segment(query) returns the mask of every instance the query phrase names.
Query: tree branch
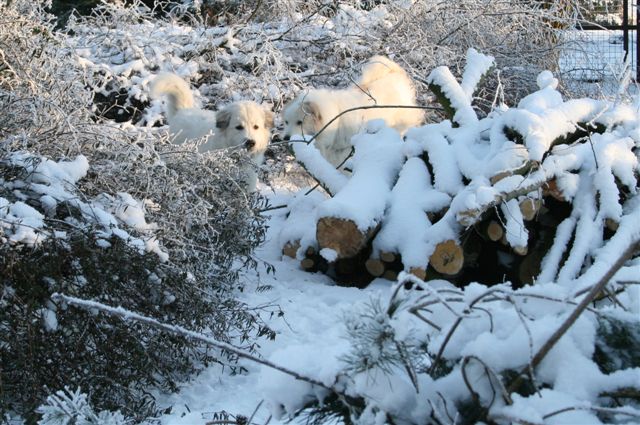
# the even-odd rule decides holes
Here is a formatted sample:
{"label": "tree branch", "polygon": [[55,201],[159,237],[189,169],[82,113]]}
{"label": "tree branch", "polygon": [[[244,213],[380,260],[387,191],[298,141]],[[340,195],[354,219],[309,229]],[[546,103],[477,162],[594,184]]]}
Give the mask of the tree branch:
{"label": "tree branch", "polygon": [[640,248],[640,242],[634,240],[624,251],[615,262],[591,289],[569,316],[536,353],[532,358],[530,364],[525,367],[519,374],[517,379],[509,386],[508,391],[510,393],[518,390],[523,381],[523,375],[538,366],[554,346],[567,331],[571,328],[578,318],[603,289],[605,286],[626,261],[630,259],[638,248]]}
{"label": "tree branch", "polygon": [[294,371],[264,359],[259,358],[253,355],[224,342],[221,342],[196,332],[189,330],[177,325],[171,325],[160,322],[155,319],[144,316],[127,310],[121,307],[113,307],[97,302],[85,300],[58,293],[55,293],[50,296],[53,301],[63,302],[85,310],[92,310],[96,309],[110,316],[119,317],[123,319],[143,323],[151,327],[195,341],[201,342],[221,350],[230,352],[238,356],[274,369],[291,376],[298,380],[304,381],[331,391],[340,394],[340,392],[329,386],[317,380],[302,375]]}

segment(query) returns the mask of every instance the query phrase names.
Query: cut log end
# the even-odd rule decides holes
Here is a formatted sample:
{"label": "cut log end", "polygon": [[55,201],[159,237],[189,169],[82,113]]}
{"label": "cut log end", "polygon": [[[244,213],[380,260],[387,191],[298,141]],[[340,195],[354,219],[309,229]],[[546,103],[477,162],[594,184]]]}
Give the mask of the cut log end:
{"label": "cut log end", "polygon": [[524,219],[524,220],[529,221],[533,220],[536,217],[542,206],[542,201],[539,199],[534,199],[528,198],[520,202],[519,206]]}
{"label": "cut log end", "polygon": [[382,276],[384,278],[391,281],[397,281],[398,276],[398,272],[397,272],[393,270],[386,270]]}
{"label": "cut log end", "polygon": [[295,259],[296,257],[297,252],[300,247],[300,240],[295,240],[297,241],[287,241],[282,249],[282,254],[285,256]]}
{"label": "cut log end", "polygon": [[434,269],[438,272],[445,275],[457,275],[461,270],[464,263],[464,256],[462,247],[455,240],[447,240],[449,241],[442,242],[437,245],[435,250],[428,261]]}
{"label": "cut log end", "polygon": [[504,234],[504,230],[502,225],[498,221],[492,220],[487,224],[487,236],[491,241],[496,242],[501,240]]}
{"label": "cut log end", "polygon": [[386,263],[393,263],[396,259],[396,254],[392,252],[381,252],[379,256],[382,261]]}
{"label": "cut log end", "polygon": [[615,232],[618,230],[619,224],[620,223],[615,220],[610,218],[606,218],[608,219],[605,219],[605,225],[610,231]]}
{"label": "cut log end", "polygon": [[306,271],[313,269],[315,265],[316,265],[314,260],[310,258],[304,258],[301,262],[300,264],[302,269]]}
{"label": "cut log end", "polygon": [[426,278],[426,271],[424,268],[418,267],[412,267],[409,269],[409,273],[414,275],[415,276],[419,279],[424,281]]}
{"label": "cut log end", "polygon": [[369,258],[365,263],[365,267],[369,274],[376,277],[379,277],[383,275],[385,271],[385,266],[383,262],[379,259]]}
{"label": "cut log end", "polygon": [[358,252],[364,248],[373,233],[373,229],[362,232],[353,221],[332,217],[324,217],[318,220],[316,233],[316,237],[318,244],[321,249],[327,248],[335,250],[338,258],[349,258],[355,256]]}
{"label": "cut log end", "polygon": [[528,252],[528,248],[525,244],[525,246],[520,246],[512,247],[514,252],[519,255],[522,256],[526,256]]}

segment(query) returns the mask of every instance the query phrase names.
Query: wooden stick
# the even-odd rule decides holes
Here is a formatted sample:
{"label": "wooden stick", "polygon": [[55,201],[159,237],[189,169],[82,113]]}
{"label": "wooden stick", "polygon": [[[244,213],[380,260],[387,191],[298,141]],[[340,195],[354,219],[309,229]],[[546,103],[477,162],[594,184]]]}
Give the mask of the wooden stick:
{"label": "wooden stick", "polygon": [[124,320],[129,320],[145,324],[151,327],[192,340],[200,342],[219,349],[233,353],[239,357],[244,358],[271,368],[292,376],[296,379],[310,383],[334,392],[339,392],[320,381],[302,375],[296,372],[267,360],[262,358],[257,357],[228,343],[222,342],[193,331],[189,330],[177,325],[171,325],[160,322],[155,319],[138,314],[124,309],[120,307],[113,307],[100,303],[81,299],[64,295],[65,294],[53,293],[50,298],[55,302],[63,302],[88,311],[98,310],[110,316],[120,317]]}
{"label": "wooden stick", "polygon": [[531,359],[530,364],[524,367],[518,376],[508,388],[508,394],[517,391],[522,383],[523,377],[528,371],[532,370],[539,365],[549,352],[566,332],[571,328],[578,318],[603,289],[610,280],[626,261],[631,258],[640,245],[640,242],[634,240],[619,257],[615,263],[604,273],[598,281],[576,307],[570,315],[542,346]]}

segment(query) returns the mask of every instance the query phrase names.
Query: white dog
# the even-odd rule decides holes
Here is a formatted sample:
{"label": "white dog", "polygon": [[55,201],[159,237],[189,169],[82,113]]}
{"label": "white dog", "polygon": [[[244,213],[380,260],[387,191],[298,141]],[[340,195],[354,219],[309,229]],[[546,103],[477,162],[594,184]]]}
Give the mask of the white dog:
{"label": "white dog", "polygon": [[273,116],[272,112],[251,101],[241,101],[232,103],[216,113],[196,107],[192,93],[188,84],[179,76],[169,73],[164,73],[156,77],[151,84],[150,92],[152,98],[167,97],[167,119],[173,142],[178,143],[206,137],[206,141],[197,148],[201,152],[237,146],[242,146],[247,149],[252,160],[256,167],[246,167],[248,189],[252,191],[256,189],[257,178],[256,168],[264,162],[264,154],[269,142],[271,129],[273,125]]}
{"label": "white dog", "polygon": [[[357,84],[341,90],[323,89],[313,89],[295,98],[284,110],[284,139],[288,140],[294,135],[311,136],[315,135],[336,116],[348,109],[362,106],[381,105],[395,105],[416,106],[415,88],[406,71],[396,63],[383,56],[373,56],[363,67],[361,78]],[[411,127],[421,125],[424,113],[420,109],[400,108],[372,108],[358,110],[346,113],[335,120],[314,139],[316,147],[331,164],[338,166],[347,158],[351,150],[350,138],[359,131],[368,120],[380,118],[385,120],[386,124],[402,132]]]}

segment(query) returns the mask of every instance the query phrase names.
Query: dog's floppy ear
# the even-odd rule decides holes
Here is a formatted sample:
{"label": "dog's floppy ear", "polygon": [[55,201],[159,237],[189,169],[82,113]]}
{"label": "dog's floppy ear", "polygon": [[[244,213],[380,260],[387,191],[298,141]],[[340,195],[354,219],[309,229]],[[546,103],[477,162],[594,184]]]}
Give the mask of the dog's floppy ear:
{"label": "dog's floppy ear", "polygon": [[231,116],[232,116],[231,111],[226,108],[221,110],[216,113],[216,127],[219,129],[223,130],[229,127]]}
{"label": "dog's floppy ear", "polygon": [[274,115],[272,111],[265,108],[264,109],[264,124],[265,128],[270,129],[274,126]]}
{"label": "dog's floppy ear", "polygon": [[316,123],[320,123],[322,119],[322,117],[317,103],[315,102],[309,101],[305,101],[302,105],[302,111],[306,114],[310,114]]}

